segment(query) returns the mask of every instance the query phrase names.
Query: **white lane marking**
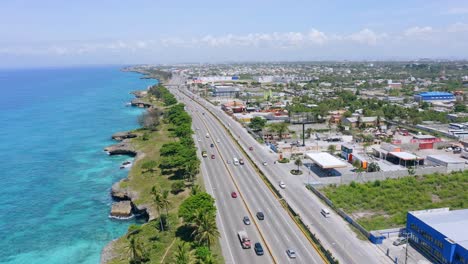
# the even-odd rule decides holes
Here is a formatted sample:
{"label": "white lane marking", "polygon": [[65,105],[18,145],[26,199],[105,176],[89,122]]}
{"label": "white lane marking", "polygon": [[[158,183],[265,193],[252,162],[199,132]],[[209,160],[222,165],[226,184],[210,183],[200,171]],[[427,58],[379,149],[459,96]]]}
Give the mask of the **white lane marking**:
{"label": "white lane marking", "polygon": [[[218,216],[221,221],[220,222],[221,228],[224,235],[226,244],[227,244],[228,250],[232,260],[232,263],[235,263],[234,257],[230,247],[226,232],[224,225],[224,221],[219,210],[218,211]],[[217,208],[219,208],[219,204],[218,200],[214,194],[213,189],[210,178],[208,172],[204,163],[202,163],[202,171],[204,171],[206,176],[206,181],[209,186],[211,194],[215,197],[215,203],[217,206]]]}

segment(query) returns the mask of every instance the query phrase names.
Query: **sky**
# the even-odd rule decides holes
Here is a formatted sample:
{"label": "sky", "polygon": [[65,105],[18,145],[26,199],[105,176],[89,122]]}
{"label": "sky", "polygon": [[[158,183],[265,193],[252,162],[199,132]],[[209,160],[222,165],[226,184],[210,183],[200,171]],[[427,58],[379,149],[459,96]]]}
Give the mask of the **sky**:
{"label": "sky", "polygon": [[290,0],[286,1],[266,0],[209,1],[145,0],[120,1],[110,0],[83,0],[77,1],[55,0],[1,0],[0,5],[0,68],[122,64],[156,64],[222,62],[269,61],[356,60],[400,60],[424,58],[445,59],[468,59],[468,0],[397,0],[388,1],[358,0]]}

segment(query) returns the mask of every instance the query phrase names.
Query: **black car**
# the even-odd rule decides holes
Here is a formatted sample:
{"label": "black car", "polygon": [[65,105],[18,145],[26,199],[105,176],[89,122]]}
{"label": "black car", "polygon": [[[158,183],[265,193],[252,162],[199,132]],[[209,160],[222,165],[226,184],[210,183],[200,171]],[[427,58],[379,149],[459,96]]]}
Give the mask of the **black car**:
{"label": "black car", "polygon": [[257,242],[256,244],[255,242],[254,249],[257,255],[263,255],[264,253],[264,251],[262,247],[260,242]]}
{"label": "black car", "polygon": [[211,147],[212,147],[213,149],[214,145],[212,142],[210,146]]}
{"label": "black car", "polygon": [[256,215],[259,220],[264,220],[264,216],[263,212],[257,212],[257,214]]}

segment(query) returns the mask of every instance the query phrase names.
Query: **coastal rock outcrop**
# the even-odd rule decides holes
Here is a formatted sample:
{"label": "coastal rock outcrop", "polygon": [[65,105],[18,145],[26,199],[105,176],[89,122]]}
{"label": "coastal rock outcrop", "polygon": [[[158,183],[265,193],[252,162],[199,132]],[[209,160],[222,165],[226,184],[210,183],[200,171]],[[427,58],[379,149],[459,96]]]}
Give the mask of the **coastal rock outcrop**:
{"label": "coastal rock outcrop", "polygon": [[147,108],[152,107],[152,104],[145,102],[139,99],[135,99],[131,101],[131,105],[134,106],[142,108]]}
{"label": "coastal rock outcrop", "polygon": [[112,205],[111,211],[110,215],[114,217],[130,217],[132,214],[132,205],[131,201],[121,201],[113,204]]}
{"label": "coastal rock outcrop", "polygon": [[130,93],[133,94],[136,98],[140,98],[144,97],[149,93],[146,91],[134,91]]}
{"label": "coastal rock outcrop", "polygon": [[131,132],[118,132],[112,135],[112,139],[119,141],[121,141],[125,139],[132,138],[138,137],[137,136],[137,135]]}
{"label": "coastal rock outcrop", "polygon": [[104,149],[110,155],[128,155],[133,157],[137,155],[138,153],[133,146],[128,140],[129,139],[126,139],[121,142],[120,143],[109,146]]}

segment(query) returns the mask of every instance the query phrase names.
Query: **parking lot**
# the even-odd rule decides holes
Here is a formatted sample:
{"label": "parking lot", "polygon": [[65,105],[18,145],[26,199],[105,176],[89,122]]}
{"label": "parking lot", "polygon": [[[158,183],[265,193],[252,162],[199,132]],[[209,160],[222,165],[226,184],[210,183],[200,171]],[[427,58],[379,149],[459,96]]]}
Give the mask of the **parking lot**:
{"label": "parking lot", "polygon": [[432,263],[428,260],[420,253],[410,245],[406,243],[398,246],[393,245],[394,241],[399,238],[398,233],[389,233],[391,234],[386,234],[387,238],[383,242],[382,244],[376,246],[386,254],[390,258],[396,263],[422,264],[429,264]]}

